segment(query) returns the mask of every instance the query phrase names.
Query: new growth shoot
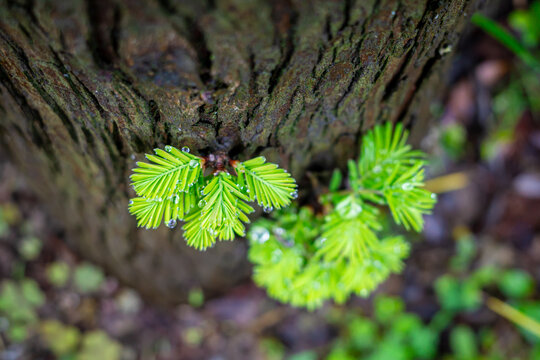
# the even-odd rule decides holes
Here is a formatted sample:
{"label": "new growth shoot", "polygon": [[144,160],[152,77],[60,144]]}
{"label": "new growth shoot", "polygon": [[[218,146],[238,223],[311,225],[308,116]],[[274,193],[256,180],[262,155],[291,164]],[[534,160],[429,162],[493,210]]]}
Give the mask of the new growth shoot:
{"label": "new growth shoot", "polygon": [[324,301],[332,299],[339,303],[346,301],[352,293],[366,297],[392,273],[399,272],[403,266],[403,259],[409,255],[409,245],[403,236],[390,232],[384,209],[388,209],[395,223],[407,230],[421,231],[423,227],[423,215],[429,213],[436,201],[435,195],[424,188],[424,153],[413,149],[406,144],[407,133],[399,123],[394,129],[390,123],[377,126],[363,137],[359,161],[348,160],[348,181],[342,186],[342,174],[336,170],[330,182],[329,192],[320,199],[324,214],[315,214],[309,206],[273,214],[273,219],[261,219],[254,223],[248,235],[250,241],[249,258],[254,264],[254,279],[257,284],[266,288],[269,294],[280,301],[311,309],[321,306]]}
{"label": "new growth shoot", "polygon": [[223,154],[212,154],[207,157],[201,157],[190,154],[189,148],[185,147],[180,150],[168,145],[165,150],[154,149],[155,155],[145,155],[149,162],[138,162],[131,175],[132,185],[138,196],[130,201],[129,212],[137,217],[138,226],[148,228],[157,228],[162,222],[170,228],[174,228],[179,220],[183,220],[184,237],[188,245],[200,250],[213,246],[217,240],[233,240],[236,235],[245,236],[245,223],[249,223],[248,214],[255,210],[249,203],[254,202],[263,207],[266,212],[288,206],[297,194],[296,183],[289,173],[272,163],[268,163],[263,156],[242,162],[234,160]]}

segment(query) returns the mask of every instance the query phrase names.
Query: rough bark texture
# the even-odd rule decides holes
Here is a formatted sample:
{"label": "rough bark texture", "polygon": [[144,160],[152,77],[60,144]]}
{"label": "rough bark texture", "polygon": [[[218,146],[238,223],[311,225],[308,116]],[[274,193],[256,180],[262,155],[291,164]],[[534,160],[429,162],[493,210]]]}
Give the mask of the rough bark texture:
{"label": "rough bark texture", "polygon": [[212,0],[182,1],[164,0],[12,1],[0,0],[0,139],[2,147],[34,183],[59,224],[66,229],[66,241],[83,256],[98,263],[145,294],[167,302],[181,301],[191,286],[201,285],[210,292],[223,290],[249,274],[243,242],[223,243],[202,254],[185,247],[180,230],[139,231],[127,211],[128,198],[133,195],[129,183],[130,169],[143,154],[166,144],[190,147],[194,153],[207,154],[221,149],[241,159],[261,154],[291,170],[298,180],[310,169],[328,169],[343,165],[346,159],[356,155],[358,136],[376,122],[401,120],[414,123],[413,130],[425,131],[425,121],[430,118],[429,102],[441,89],[445,63],[463,25],[480,1],[376,0],[316,1],[294,0]]}

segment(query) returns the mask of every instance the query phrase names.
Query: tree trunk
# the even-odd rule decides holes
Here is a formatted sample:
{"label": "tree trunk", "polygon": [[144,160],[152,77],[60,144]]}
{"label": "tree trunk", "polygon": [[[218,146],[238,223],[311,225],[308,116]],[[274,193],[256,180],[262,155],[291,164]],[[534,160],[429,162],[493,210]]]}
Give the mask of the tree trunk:
{"label": "tree trunk", "polygon": [[378,121],[406,121],[422,134],[430,117],[429,103],[440,94],[449,53],[478,1],[410,1],[348,0],[344,1],[262,0],[151,1],[133,0],[47,0],[0,0],[0,136],[2,148],[31,180],[58,224],[66,230],[66,241],[84,257],[103,265],[108,271],[152,298],[167,302],[183,301],[190,286],[201,286],[210,293],[221,292],[249,275],[244,241],[219,243],[213,249],[200,253],[185,246],[180,229],[163,228],[153,231],[138,229],[127,211],[128,198],[134,194],[129,184],[130,168],[146,153],[167,144],[190,147],[193,153],[206,154],[222,149],[241,160],[261,154],[291,171],[298,180],[309,170],[329,170],[357,154],[359,135]]}

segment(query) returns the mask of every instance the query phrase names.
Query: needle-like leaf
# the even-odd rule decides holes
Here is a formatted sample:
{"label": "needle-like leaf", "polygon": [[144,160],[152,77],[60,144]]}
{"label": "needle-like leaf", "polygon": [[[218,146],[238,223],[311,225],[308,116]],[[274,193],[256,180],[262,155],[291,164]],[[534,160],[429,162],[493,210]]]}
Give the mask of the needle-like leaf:
{"label": "needle-like leaf", "polygon": [[133,169],[133,173],[131,177],[133,187],[139,196],[151,199],[167,198],[178,192],[184,192],[196,183],[201,175],[201,158],[193,155],[185,151],[181,151],[171,146],[167,146],[165,151],[158,149],[154,149],[155,155],[146,154],[146,157],[151,163],[141,162],[137,162],[137,168]]}
{"label": "needle-like leaf", "polygon": [[244,162],[237,165],[236,169],[239,174],[239,179],[240,183],[245,185],[249,191],[249,200],[255,200],[261,206],[269,210],[274,208],[279,209],[290,204],[292,199],[296,198],[297,194],[295,181],[288,172],[280,168],[275,164],[266,162],[265,158],[261,156]]}

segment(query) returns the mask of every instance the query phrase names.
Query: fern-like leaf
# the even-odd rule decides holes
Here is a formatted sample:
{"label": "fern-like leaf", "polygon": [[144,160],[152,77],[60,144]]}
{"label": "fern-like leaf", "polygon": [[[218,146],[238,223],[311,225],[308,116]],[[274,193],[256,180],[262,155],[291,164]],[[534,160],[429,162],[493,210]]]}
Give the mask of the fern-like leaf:
{"label": "fern-like leaf", "polygon": [[195,248],[198,250],[205,250],[210,247],[214,245],[216,241],[215,235],[209,230],[202,227],[202,223],[201,208],[187,217],[185,223],[183,227],[184,233],[184,238],[186,239],[187,245]]}
{"label": "fern-like leaf", "polygon": [[[244,236],[245,232],[244,223],[248,223],[249,219],[246,214],[253,212],[255,210],[244,201],[248,201],[247,195],[242,192],[229,174],[222,172],[212,179],[203,189],[203,197],[200,203],[201,210],[197,212],[197,216],[189,217],[184,228],[185,232],[184,235],[190,245],[199,248],[205,248],[209,245],[208,235],[213,238],[212,245],[216,237],[220,240],[230,240],[234,239],[235,235]],[[197,229],[201,230],[202,234],[197,234]]]}
{"label": "fern-like leaf", "polygon": [[146,157],[151,163],[141,162],[137,162],[137,168],[133,169],[133,173],[131,177],[133,187],[138,195],[150,199],[163,199],[169,197],[178,192],[184,192],[188,190],[190,186],[197,182],[201,174],[201,159],[185,151],[181,151],[171,146],[167,146],[165,151],[158,149],[154,149],[155,155],[146,154]]}
{"label": "fern-like leaf", "polygon": [[153,228],[157,228],[161,223],[163,216],[166,211],[170,214],[173,208],[173,204],[171,200],[167,199],[163,200],[153,199],[148,199],[141,197],[137,197],[130,201],[129,209],[130,213],[136,216],[138,226],[148,229]]}
{"label": "fern-like leaf", "polygon": [[249,201],[256,200],[259,205],[271,210],[273,208],[279,209],[290,204],[292,199],[297,196],[295,179],[287,172],[280,168],[275,164],[266,162],[265,158],[261,156],[238,164],[236,168],[239,174],[239,183],[246,186],[249,191]]}
{"label": "fern-like leaf", "polygon": [[358,172],[356,177],[354,176],[355,170],[351,171],[351,165],[349,168],[349,176],[353,175],[354,183],[359,182],[362,188],[374,190],[381,189],[384,183],[384,179],[394,171],[402,172],[404,167],[420,164],[424,165],[424,153],[417,150],[412,150],[411,146],[406,144],[408,133],[399,122],[395,127],[390,122],[383,125],[377,125],[362,138],[361,156],[358,162]]}
{"label": "fern-like leaf", "polygon": [[164,224],[171,228],[175,226],[177,220],[183,220],[195,205],[197,197],[195,187],[186,192],[181,192],[164,199],[147,199],[143,197],[138,197],[131,200],[129,207],[129,212],[136,216],[138,226],[148,228],[157,228],[163,219]]}
{"label": "fern-like leaf", "polygon": [[359,263],[366,257],[370,257],[370,249],[375,246],[378,240],[374,230],[378,230],[381,227],[377,220],[377,216],[378,212],[375,208],[364,203],[354,195],[350,195],[341,201],[336,207],[335,211],[331,212],[326,218],[326,222],[323,226],[323,233],[319,239],[320,247],[316,254],[318,256],[323,256],[326,261],[333,261],[346,259],[352,262]]}
{"label": "fern-like leaf", "polygon": [[435,195],[423,188],[424,172],[422,168],[422,163],[410,168],[401,174],[396,171],[386,179],[383,194],[393,216],[394,220],[397,224],[401,224],[407,229],[413,229],[418,232],[422,230],[423,226],[423,215],[430,213],[436,201]]}
{"label": "fern-like leaf", "polygon": [[367,133],[363,139],[361,157],[357,164],[351,161],[349,163],[349,178],[352,188],[365,200],[388,205],[396,223],[402,225],[408,230],[413,229],[419,232],[423,226],[423,215],[428,214],[435,203],[435,199],[430,192],[424,189],[424,154],[420,151],[412,150],[410,145],[406,144],[408,134],[403,128],[401,124],[397,124],[393,130],[391,122],[384,125],[379,125]]}

